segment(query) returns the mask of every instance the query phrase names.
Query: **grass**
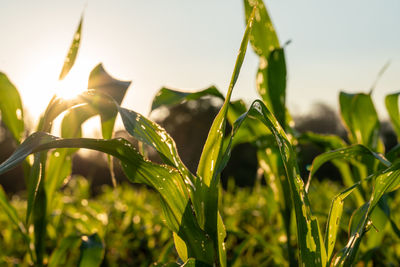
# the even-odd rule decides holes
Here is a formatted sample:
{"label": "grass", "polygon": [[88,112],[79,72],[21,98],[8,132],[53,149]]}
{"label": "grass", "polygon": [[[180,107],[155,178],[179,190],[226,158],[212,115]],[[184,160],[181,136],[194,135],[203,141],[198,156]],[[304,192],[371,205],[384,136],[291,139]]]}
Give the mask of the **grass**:
{"label": "grass", "polygon": [[[127,264],[149,266],[153,261],[170,266],[237,266],[254,265],[351,266],[357,263],[366,265],[370,263],[387,265],[399,263],[398,230],[396,220],[399,216],[393,207],[400,201],[396,190],[400,184],[400,164],[397,160],[399,146],[386,153],[378,134],[380,124],[371,96],[372,92],[352,94],[342,92],[339,97],[341,117],[348,131],[348,142],[337,136],[326,136],[313,133],[300,134],[294,129],[290,113],[285,105],[286,79],[285,46],[281,46],[263,1],[245,1],[246,27],[226,96],[213,87],[194,93],[187,93],[165,88],[161,89],[152,102],[152,110],[164,105],[172,105],[210,95],[222,98],[224,102],[210,129],[196,173],[191,173],[180,158],[174,141],[162,127],[140,114],[120,106],[130,82],[117,81],[107,74],[100,64],[94,69],[89,78],[90,89],[75,98],[66,100],[55,95],[44,112],[36,131],[25,138],[22,107],[18,92],[4,73],[0,75],[0,95],[13,101],[0,101],[0,108],[3,120],[19,146],[12,156],[0,165],[0,173],[4,173],[18,164],[24,164],[27,184],[26,201],[15,200],[10,202],[4,192],[0,190],[0,205],[4,212],[1,218],[4,248],[7,253],[2,260],[9,264],[17,263],[41,266],[58,266],[64,264],[84,266]],[[143,184],[152,191],[137,191],[116,184],[94,200],[89,200],[88,185],[81,179],[68,180],[71,169],[71,158],[78,148],[86,148],[106,153],[113,173],[112,157],[119,159],[127,179],[133,183]],[[220,187],[220,173],[229,160],[231,148],[243,142],[250,142],[256,147],[260,172],[265,178],[266,186],[259,183],[252,189],[238,190],[231,184],[226,192]],[[249,40],[259,59],[259,68],[256,79],[260,98],[248,106],[242,101],[230,101],[243,62]],[[327,151],[314,159],[309,177],[300,177],[296,149],[299,142],[309,142],[321,146]],[[329,160],[339,169],[344,187],[328,182],[318,182],[312,179],[319,167]],[[100,115],[103,139],[82,138],[81,124],[94,115]],[[112,139],[115,117],[120,114],[126,131],[143,144],[139,152],[125,138]],[[60,75],[60,80],[67,76],[77,56],[80,42],[81,20]],[[398,93],[387,96],[386,105],[396,132],[399,124]],[[156,164],[146,159],[145,146],[155,148],[164,164]],[[61,137],[51,136],[53,119],[63,115]],[[224,135],[227,122],[233,126],[229,136]],[[9,252],[6,248],[15,242],[18,248]],[[135,259],[130,258],[129,253],[137,255]],[[15,231],[19,239],[13,239]]]}

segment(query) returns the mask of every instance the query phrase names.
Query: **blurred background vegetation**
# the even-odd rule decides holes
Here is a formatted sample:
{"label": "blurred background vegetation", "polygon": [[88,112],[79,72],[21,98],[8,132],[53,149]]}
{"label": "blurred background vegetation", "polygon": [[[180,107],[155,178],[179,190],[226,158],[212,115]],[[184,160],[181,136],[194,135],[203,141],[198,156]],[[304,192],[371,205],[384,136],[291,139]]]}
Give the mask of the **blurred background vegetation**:
{"label": "blurred background vegetation", "polygon": [[[55,199],[58,207],[51,216],[52,223],[48,224],[49,239],[46,247],[51,248],[60,247],[58,233],[63,233],[63,237],[80,233],[98,233],[106,243],[105,256],[102,266],[148,266],[156,262],[170,262],[178,257],[174,248],[171,232],[165,227],[160,206],[156,204],[159,200],[157,193],[142,185],[126,183],[117,161],[115,161],[117,182],[121,185],[113,189],[105,155],[93,151],[76,154],[73,159],[73,169],[71,177]],[[272,190],[257,171],[256,148],[247,142],[234,148],[231,159],[222,173],[224,196],[221,200],[222,213],[228,233],[226,244],[228,249],[228,264],[235,266],[253,266],[263,262],[262,266],[286,265],[286,237],[279,212]],[[184,162],[191,171],[195,171],[209,128],[220,107],[221,103],[211,98],[203,98],[199,100],[187,102],[168,108],[163,108],[152,115],[153,119],[165,128],[176,141],[178,149]],[[294,117],[295,127],[300,133],[308,131],[324,134],[334,134],[346,139],[346,133],[337,113],[334,109],[324,103],[316,103],[309,114]],[[325,164],[317,173],[314,187],[310,191],[310,199],[315,200],[315,213],[324,224],[331,200],[342,188],[340,174],[332,164]],[[0,213],[0,255],[6,265],[11,266],[24,262],[26,255],[22,237],[14,234],[13,226],[9,224],[6,215]],[[24,186],[22,168],[17,168],[0,176],[0,182],[8,194],[21,216],[25,213],[26,193]],[[298,149],[302,177],[307,177],[307,169],[315,157],[325,151],[312,144],[299,144]],[[17,148],[8,131],[1,123],[0,134],[0,161],[4,161]],[[389,123],[383,121],[380,134],[388,150],[397,143],[395,135]],[[80,247],[77,245],[67,254],[69,263],[78,261]],[[346,229],[352,212],[350,205],[342,221],[343,229]],[[115,132],[116,137],[123,137],[137,144],[124,130]],[[149,158],[153,161],[160,161],[156,152],[149,150]],[[374,258],[374,263],[379,263],[379,251],[367,254]],[[393,240],[384,240],[389,245],[393,245]],[[393,201],[400,204],[398,195]],[[394,252],[400,249],[399,245],[395,245]],[[385,260],[391,259],[386,255]]]}
{"label": "blurred background vegetation", "polygon": [[[187,102],[171,107],[164,107],[150,117],[157,122],[171,135],[176,142],[178,150],[184,163],[191,171],[195,172],[205,140],[212,122],[222,103],[215,99],[207,97],[201,99]],[[325,103],[315,103],[308,114],[294,116],[295,128],[300,134],[309,131],[321,134],[334,134],[347,141],[347,135],[344,127],[335,109]],[[222,174],[222,179],[225,189],[229,179],[233,179],[236,185],[243,187],[250,187],[254,186],[257,170],[256,150],[250,143],[245,143],[234,148],[231,159]],[[93,151],[75,154],[73,161],[73,175],[81,175],[90,181],[93,193],[98,193],[103,184],[111,185],[111,179],[108,169],[106,156],[101,153]],[[8,193],[16,193],[24,190],[23,173],[21,168],[17,168],[0,176],[0,183]],[[324,152],[324,150],[312,144],[308,143],[299,145],[298,150],[302,177],[306,177],[308,173],[308,167],[316,156]],[[14,152],[16,145],[7,129],[0,123],[0,162],[2,162]],[[396,136],[389,121],[383,121],[381,125],[380,134],[385,146],[387,152],[397,144]],[[328,163],[317,172],[317,178],[340,182],[340,175],[332,165]],[[123,137],[133,143],[138,143],[123,130],[115,132],[115,137]],[[149,149],[149,157],[152,161],[161,162],[156,152]],[[124,180],[122,172],[117,169],[117,179],[120,181]],[[226,133],[230,132],[232,128],[228,127]]]}

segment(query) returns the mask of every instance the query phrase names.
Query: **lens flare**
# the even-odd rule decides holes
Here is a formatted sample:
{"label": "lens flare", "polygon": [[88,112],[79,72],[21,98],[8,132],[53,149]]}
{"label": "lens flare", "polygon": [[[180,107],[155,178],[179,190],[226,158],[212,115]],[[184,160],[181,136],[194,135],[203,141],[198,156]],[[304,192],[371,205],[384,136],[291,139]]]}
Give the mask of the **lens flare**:
{"label": "lens flare", "polygon": [[83,92],[87,89],[88,81],[88,75],[89,77],[88,71],[83,69],[82,67],[80,68],[79,66],[75,66],[67,76],[63,80],[59,81],[56,92],[57,96],[66,99],[71,99],[75,97]]}

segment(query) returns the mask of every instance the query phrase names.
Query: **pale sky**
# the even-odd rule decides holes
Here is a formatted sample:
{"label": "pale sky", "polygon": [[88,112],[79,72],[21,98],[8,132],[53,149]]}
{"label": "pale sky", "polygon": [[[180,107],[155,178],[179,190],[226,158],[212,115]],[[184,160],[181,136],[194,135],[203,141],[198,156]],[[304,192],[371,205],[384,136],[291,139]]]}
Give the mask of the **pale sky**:
{"label": "pale sky", "polygon": [[[82,35],[81,48],[76,62],[77,76],[87,77],[91,69],[101,61],[110,74],[119,79],[132,80],[132,84],[122,105],[147,115],[154,94],[163,86],[187,90],[201,89],[213,84],[222,91],[226,92],[244,29],[244,15],[242,0],[208,0],[196,1],[188,0],[106,1],[94,0],[44,1],[0,0],[0,71],[5,72],[20,91],[24,104],[35,119],[44,110],[54,91],[63,62],[83,10],[86,5]],[[315,101],[325,102],[337,108],[339,90],[344,89],[349,92],[368,91],[381,67],[390,59],[391,64],[378,85],[373,97],[381,117],[388,117],[384,107],[384,95],[400,90],[400,0],[375,1],[367,0],[320,0],[298,1],[269,0],[265,1],[281,42],[293,40],[286,50],[288,74],[287,102],[290,110],[296,114],[308,111]],[[249,102],[257,98],[255,81],[258,59],[249,47],[239,80],[233,94],[233,99],[243,98]]]}

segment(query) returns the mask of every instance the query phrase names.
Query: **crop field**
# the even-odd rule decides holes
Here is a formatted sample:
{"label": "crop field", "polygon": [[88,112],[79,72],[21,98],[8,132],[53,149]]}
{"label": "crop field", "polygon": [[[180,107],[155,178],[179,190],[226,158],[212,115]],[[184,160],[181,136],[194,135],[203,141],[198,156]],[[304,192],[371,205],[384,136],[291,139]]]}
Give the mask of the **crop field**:
{"label": "crop field", "polygon": [[[90,73],[88,90],[76,96],[65,98],[55,94],[43,112],[39,122],[30,134],[24,121],[24,108],[18,91],[5,73],[0,73],[0,103],[1,121],[16,145],[16,149],[0,166],[0,175],[22,165],[26,192],[13,195],[0,188],[0,266],[222,266],[400,266],[400,195],[398,191],[400,180],[399,144],[387,150],[380,135],[381,125],[372,98],[373,88],[367,93],[340,93],[339,98],[341,120],[346,130],[346,137],[297,131],[291,114],[286,105],[286,90],[287,72],[284,45],[278,38],[263,0],[244,0],[246,24],[226,96],[213,86],[193,93],[161,88],[153,99],[151,110],[179,105],[205,97],[216,98],[223,102],[209,130],[196,171],[192,171],[184,164],[174,140],[166,130],[148,117],[121,105],[130,83],[110,76],[100,63]],[[102,186],[97,195],[92,195],[90,181],[79,175],[72,175],[73,159],[80,149],[94,150],[105,154],[113,186]],[[246,143],[256,150],[257,173],[253,187],[239,187],[231,179],[223,187],[220,174],[230,162],[233,149]],[[247,105],[243,100],[231,101],[247,49],[253,49],[260,59],[255,85],[260,98]],[[81,40],[82,16],[58,79],[65,79],[75,64]],[[398,100],[400,93],[394,92],[386,96],[385,103],[394,133],[400,139],[400,114]],[[313,159],[305,176],[299,167],[301,159],[300,146],[310,144],[324,151]],[[81,124],[95,116],[101,116],[101,139],[83,137]],[[338,174],[335,180],[318,176],[320,168],[330,163]],[[121,117],[124,129],[129,138],[115,137],[115,124],[117,116]],[[115,176],[117,162],[126,180],[117,182]],[[54,134],[54,121],[61,118],[59,137]],[[150,161],[149,151],[155,151],[162,162]]]}

